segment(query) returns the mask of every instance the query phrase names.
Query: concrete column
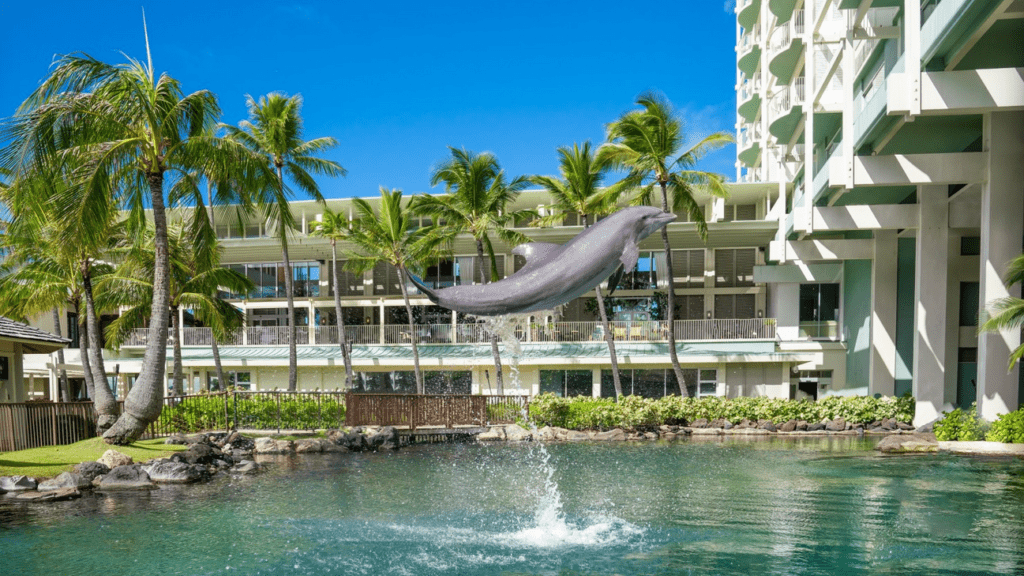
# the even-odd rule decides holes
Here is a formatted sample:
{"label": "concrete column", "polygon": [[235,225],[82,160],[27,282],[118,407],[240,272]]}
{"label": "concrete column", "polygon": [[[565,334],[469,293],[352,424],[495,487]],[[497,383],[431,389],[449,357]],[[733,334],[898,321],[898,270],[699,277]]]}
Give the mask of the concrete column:
{"label": "concrete column", "polygon": [[890,396],[894,394],[895,386],[897,283],[897,238],[895,230],[875,231],[872,266],[871,307],[871,317],[870,332],[871,344],[869,393]]}
{"label": "concrete column", "polygon": [[[1008,263],[1021,254],[1024,233],[1024,112],[987,113],[984,117],[983,147],[989,154],[987,181],[982,186],[980,272],[980,306],[986,308],[994,299],[1021,296],[1021,286],[1017,285],[1008,288],[1002,283]],[[979,336],[977,398],[979,416],[994,421],[998,414],[1016,410],[1019,405],[1019,365],[1007,372],[1008,355],[1021,344],[1020,330],[1009,330],[996,333],[983,333]]]}
{"label": "concrete column", "polygon": [[316,344],[316,334],[315,309],[314,302],[311,298],[308,302],[308,319],[307,323],[308,335],[308,341],[311,345]]}
{"label": "concrete column", "polygon": [[939,416],[945,405],[946,335],[946,309],[948,265],[948,201],[947,186],[918,186],[918,199],[920,207],[920,217],[916,249],[915,292],[915,329],[913,375],[913,394],[917,400],[914,425],[920,425],[933,421]]}

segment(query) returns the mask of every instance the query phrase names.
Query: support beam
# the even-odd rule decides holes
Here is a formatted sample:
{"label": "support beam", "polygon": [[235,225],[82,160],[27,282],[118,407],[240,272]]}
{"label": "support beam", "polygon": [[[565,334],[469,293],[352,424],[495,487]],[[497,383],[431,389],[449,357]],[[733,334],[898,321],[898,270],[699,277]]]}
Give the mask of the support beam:
{"label": "support beam", "polygon": [[777,261],[792,260],[797,260],[805,262],[820,261],[830,261],[856,259],[871,259],[873,255],[873,240],[868,239],[860,240],[828,239],[824,240],[809,240],[780,242],[774,241],[769,244],[770,255],[768,259]]}
{"label": "support beam", "polygon": [[[956,153],[922,154],[902,154],[879,156],[854,156],[853,161],[853,179],[846,187],[862,186],[890,186],[940,184],[966,184],[984,181],[988,161],[986,152],[961,152]],[[836,182],[845,180],[843,170],[843,161],[830,163],[830,179],[835,178]]]}
{"label": "support beam", "polygon": [[913,394],[917,400],[914,424],[919,426],[936,420],[945,407],[946,333],[946,318],[948,267],[948,214],[947,191],[944,186],[919,186],[918,191],[920,218],[916,248],[915,287],[916,298],[914,354],[913,361]]}
{"label": "support beam", "polygon": [[888,230],[874,232],[874,253],[871,272],[871,322],[870,326],[871,354],[869,361],[869,390],[871,394],[893,395],[895,390],[897,294],[897,237],[895,231]]}
{"label": "support beam", "polygon": [[[1024,110],[1024,68],[1001,68],[957,71],[929,72],[921,74],[921,92],[920,115],[950,115],[977,114],[987,112]],[[888,115],[909,113],[911,104],[908,84],[911,79],[906,73],[893,73],[888,76],[887,107]]]}
{"label": "support beam", "polygon": [[821,207],[814,207],[812,211],[813,227],[815,231],[878,230],[891,230],[913,228],[917,228],[919,217],[919,206],[910,204],[906,205],[860,205]]}
{"label": "support beam", "polygon": [[[1024,134],[1024,112],[1002,113],[985,114],[983,145],[990,155],[987,182],[982,186],[981,213],[980,288],[980,305],[986,306],[995,299],[1021,296],[1021,287],[1017,285],[1008,289],[1002,282],[1008,262],[1020,255],[1024,236]],[[1021,344],[1021,330],[1009,330],[997,333],[983,333],[979,336],[977,401],[979,416],[992,421],[1000,414],[1016,410],[1019,405],[1019,365],[1007,372],[1007,361],[1010,353]]]}

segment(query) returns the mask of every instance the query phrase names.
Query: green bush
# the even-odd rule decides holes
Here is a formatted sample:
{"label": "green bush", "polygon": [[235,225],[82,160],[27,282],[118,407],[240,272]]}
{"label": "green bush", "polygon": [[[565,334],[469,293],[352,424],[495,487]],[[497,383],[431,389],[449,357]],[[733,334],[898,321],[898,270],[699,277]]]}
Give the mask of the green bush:
{"label": "green bush", "polygon": [[[274,395],[238,395],[228,397],[228,423],[238,428],[269,430],[278,428],[310,430],[320,428],[336,427],[343,423],[345,414],[344,400],[336,397],[299,394],[293,395],[281,395],[280,400]],[[188,433],[226,428],[224,399],[222,395],[188,397],[165,405],[157,422],[161,431]]]}
{"label": "green bush", "polygon": [[975,441],[983,438],[981,423],[977,417],[975,403],[968,410],[956,409],[951,412],[943,412],[943,417],[934,423],[934,431],[937,441]]}
{"label": "green bush", "polygon": [[536,424],[575,429],[645,428],[666,424],[690,423],[701,418],[709,420],[724,419],[736,424],[743,420],[769,420],[777,424],[793,420],[816,422],[842,417],[851,422],[867,424],[887,417],[903,422],[913,421],[915,404],[912,397],[847,397],[831,396],[818,401],[742,397],[730,399],[720,397],[686,398],[671,396],[658,399],[649,399],[636,396],[625,396],[617,404],[613,399],[585,397],[560,398],[550,394],[541,394],[530,401],[530,417]]}
{"label": "green bush", "polygon": [[985,438],[989,441],[1008,443],[1024,443],[1024,407],[1013,412],[999,415],[997,419],[991,426]]}

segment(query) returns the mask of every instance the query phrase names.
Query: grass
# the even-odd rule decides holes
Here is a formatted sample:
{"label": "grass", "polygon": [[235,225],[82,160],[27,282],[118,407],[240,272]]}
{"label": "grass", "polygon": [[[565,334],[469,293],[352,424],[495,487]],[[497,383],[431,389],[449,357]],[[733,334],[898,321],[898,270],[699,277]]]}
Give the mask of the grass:
{"label": "grass", "polygon": [[185,450],[185,446],[164,444],[164,438],[138,441],[128,446],[111,446],[98,437],[67,445],[41,447],[12,452],[0,452],[0,476],[11,475],[23,475],[39,478],[53,477],[65,471],[69,471],[80,462],[98,460],[106,450],[113,449],[131,456],[136,463],[155,458],[163,458],[175,452]]}

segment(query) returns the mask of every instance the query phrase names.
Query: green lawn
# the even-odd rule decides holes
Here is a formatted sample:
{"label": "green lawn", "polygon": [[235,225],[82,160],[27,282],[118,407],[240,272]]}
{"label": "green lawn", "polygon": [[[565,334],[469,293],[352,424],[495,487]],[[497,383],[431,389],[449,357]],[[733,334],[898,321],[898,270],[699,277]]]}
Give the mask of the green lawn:
{"label": "green lawn", "polygon": [[52,477],[69,470],[82,461],[97,460],[107,449],[113,449],[131,456],[135,462],[142,462],[150,459],[166,457],[174,452],[185,450],[185,446],[164,444],[164,438],[139,441],[128,446],[114,446],[106,444],[102,439],[97,437],[68,445],[42,447],[12,452],[0,452],[0,476],[23,475],[39,478]]}

